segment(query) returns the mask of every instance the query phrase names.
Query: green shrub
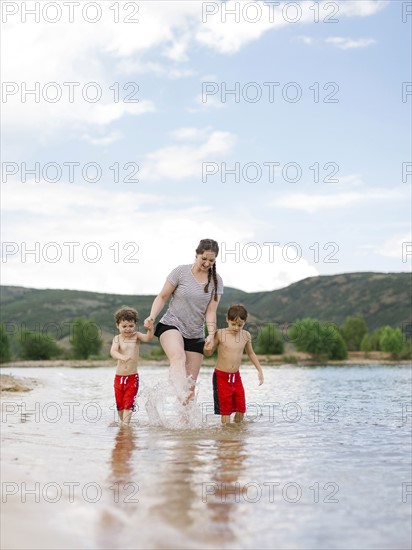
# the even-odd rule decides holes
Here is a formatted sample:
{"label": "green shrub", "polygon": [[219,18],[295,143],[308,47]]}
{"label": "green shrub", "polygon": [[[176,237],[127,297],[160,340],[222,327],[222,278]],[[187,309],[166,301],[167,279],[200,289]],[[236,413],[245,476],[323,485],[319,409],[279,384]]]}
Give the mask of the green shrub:
{"label": "green shrub", "polygon": [[20,352],[19,354],[22,359],[31,360],[48,360],[52,358],[60,356],[60,351],[54,339],[49,336],[34,331],[22,330],[19,334],[19,342]]}
{"label": "green shrub", "polygon": [[160,346],[156,346],[156,347],[151,348],[149,356],[156,359],[158,358],[162,358],[166,357],[166,355],[162,347]]}
{"label": "green shrub", "polygon": [[11,360],[11,353],[9,340],[7,332],[3,323],[0,326],[0,363],[2,363],[7,362]]}
{"label": "green shrub", "polygon": [[282,334],[276,329],[274,325],[269,324],[259,331],[255,348],[255,352],[262,355],[267,354],[282,354],[284,350],[284,342]]}
{"label": "green shrub", "polygon": [[376,329],[375,329],[370,336],[371,345],[372,347],[372,351],[380,351],[381,349],[380,344],[380,340],[384,327],[380,327]]}
{"label": "green shrub", "polygon": [[338,360],[347,358],[347,349],[346,344],[336,326],[332,323],[321,323],[314,319],[307,318],[298,321],[291,326],[288,336],[298,351],[306,352],[317,358],[325,357]]}
{"label": "green shrub", "polygon": [[344,323],[340,326],[340,331],[346,343],[348,350],[353,351],[359,351],[363,337],[367,334],[367,328],[365,320],[362,315],[357,315],[355,316],[347,317]]}
{"label": "green shrub", "polygon": [[100,327],[92,320],[82,318],[78,318],[73,321],[72,342],[71,340],[73,356],[76,359],[86,359],[92,356],[99,355],[103,343],[100,334]]}
{"label": "green shrub", "polygon": [[403,335],[400,328],[393,329],[392,327],[386,326],[383,330],[379,341],[381,350],[390,354],[393,358],[397,358],[401,353],[403,351],[405,342]]}
{"label": "green shrub", "polygon": [[364,352],[365,353],[365,357],[367,357],[369,352],[372,350],[372,342],[370,336],[367,334],[365,334],[361,341],[360,350]]}
{"label": "green shrub", "polygon": [[298,358],[294,355],[284,355],[282,359],[283,359],[284,363],[291,364],[297,364],[298,362]]}

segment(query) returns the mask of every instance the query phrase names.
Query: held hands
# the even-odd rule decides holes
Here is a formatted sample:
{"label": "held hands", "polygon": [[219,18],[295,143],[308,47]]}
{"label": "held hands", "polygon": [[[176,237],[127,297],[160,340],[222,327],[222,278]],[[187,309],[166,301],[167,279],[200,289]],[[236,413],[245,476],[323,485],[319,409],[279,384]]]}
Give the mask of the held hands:
{"label": "held hands", "polygon": [[208,351],[212,351],[213,349],[214,339],[214,335],[210,334],[209,334],[205,340],[204,349]]}
{"label": "held hands", "polygon": [[144,328],[149,329],[147,330],[153,329],[154,321],[155,320],[151,317],[147,317],[144,322]]}
{"label": "held hands", "polygon": [[207,356],[211,356],[213,355],[214,347],[214,336],[209,334],[205,341],[205,343],[203,349],[203,354]]}

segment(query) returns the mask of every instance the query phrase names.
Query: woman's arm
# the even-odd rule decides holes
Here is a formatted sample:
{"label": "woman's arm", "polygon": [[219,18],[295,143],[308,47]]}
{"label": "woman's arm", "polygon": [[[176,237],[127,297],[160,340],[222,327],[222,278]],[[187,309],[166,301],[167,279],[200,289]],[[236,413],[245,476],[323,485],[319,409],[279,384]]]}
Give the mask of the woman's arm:
{"label": "woman's arm", "polygon": [[212,356],[219,342],[218,336],[219,332],[217,330],[214,335],[214,336],[213,340],[205,341],[205,344],[203,350],[203,354],[206,356]]}
{"label": "woman's arm", "polygon": [[208,335],[206,339],[205,344],[208,348],[214,340],[214,336],[217,329],[217,311],[218,305],[220,301],[221,295],[217,295],[217,302],[212,298],[208,305],[205,316],[205,321],[208,331]]}
{"label": "woman's arm", "polygon": [[166,281],[162,289],[153,301],[149,317],[146,318],[144,322],[144,327],[147,329],[153,328],[153,325],[157,316],[162,310],[165,304],[170,298],[176,287],[168,281]]}

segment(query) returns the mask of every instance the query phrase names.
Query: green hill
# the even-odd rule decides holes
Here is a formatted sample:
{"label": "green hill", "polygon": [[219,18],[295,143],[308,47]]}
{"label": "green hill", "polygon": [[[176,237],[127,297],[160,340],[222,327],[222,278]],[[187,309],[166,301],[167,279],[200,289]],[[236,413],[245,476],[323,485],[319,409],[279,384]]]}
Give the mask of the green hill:
{"label": "green hill", "polygon": [[325,276],[311,277],[293,284],[283,289],[273,291],[247,294],[247,298],[242,298],[251,311],[255,313],[260,320],[276,322],[292,322],[299,318],[310,317],[323,321],[329,321],[340,325],[348,316],[362,314],[370,331],[381,326],[388,325],[395,327],[401,327],[403,323],[411,322],[412,316],[412,303],[411,298],[412,282],[411,273],[382,273],[364,272]]}
{"label": "green hill", "polygon": [[[218,324],[222,326],[227,307],[232,303],[242,302],[250,313],[249,322],[264,322],[291,323],[299,318],[310,317],[340,324],[350,315],[362,314],[365,318],[369,331],[384,325],[396,327],[411,321],[411,275],[407,273],[379,273],[365,272],[306,278],[283,289],[265,292],[248,293],[232,288],[226,288],[219,307]],[[49,332],[59,339],[69,335],[70,323],[77,317],[93,318],[101,328],[104,335],[115,334],[112,312],[124,304],[137,308],[141,320],[147,317],[154,295],[122,295],[70,290],[45,290],[8,286],[1,286],[1,322],[6,323],[9,334],[18,327]]]}

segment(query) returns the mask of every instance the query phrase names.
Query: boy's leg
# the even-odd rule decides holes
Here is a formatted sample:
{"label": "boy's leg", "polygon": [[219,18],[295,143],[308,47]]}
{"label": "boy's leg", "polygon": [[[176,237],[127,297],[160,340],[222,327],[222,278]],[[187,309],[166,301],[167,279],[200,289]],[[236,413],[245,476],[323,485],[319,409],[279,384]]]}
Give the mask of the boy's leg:
{"label": "boy's leg", "polygon": [[130,424],[131,419],[133,411],[132,409],[124,409],[124,411],[122,411],[123,415],[122,416],[122,420],[124,424]]}
{"label": "boy's leg", "polygon": [[139,387],[139,374],[132,374],[127,377],[124,385],[123,406],[124,404],[122,418],[124,424],[129,424],[131,420],[131,416],[135,409],[135,402]]}
{"label": "boy's leg", "polygon": [[121,383],[120,384],[121,378],[122,377],[115,376],[114,387],[115,400],[118,414],[118,417],[121,424],[123,420],[123,387]]}
{"label": "boy's leg", "polygon": [[234,406],[234,411],[236,411],[234,419],[234,422],[239,423],[243,421],[246,410],[246,404],[244,388],[240,376],[238,377],[235,383]]}
{"label": "boy's leg", "polygon": [[221,424],[230,424],[230,416],[233,411],[232,406],[232,389],[231,384],[228,383],[228,373],[223,373],[215,369],[212,378],[214,405],[214,413],[220,415],[221,415]]}

